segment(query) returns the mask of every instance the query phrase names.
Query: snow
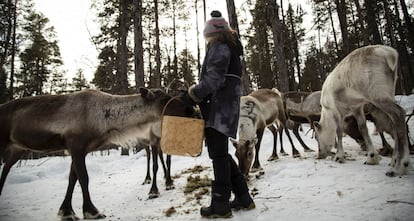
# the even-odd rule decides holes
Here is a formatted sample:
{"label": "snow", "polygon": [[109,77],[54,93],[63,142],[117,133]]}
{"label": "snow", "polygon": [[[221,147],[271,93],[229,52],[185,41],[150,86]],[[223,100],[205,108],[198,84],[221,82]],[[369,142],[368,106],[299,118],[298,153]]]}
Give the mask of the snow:
{"label": "snow", "polygon": [[[302,157],[280,156],[280,160],[271,162],[266,161],[271,154],[272,140],[271,133],[266,130],[260,154],[261,163],[264,170],[264,175],[253,174],[249,184],[250,190],[255,193],[256,209],[249,211],[234,211],[232,220],[313,220],[323,221],[358,220],[379,221],[398,220],[403,221],[414,220],[414,173],[412,169],[408,175],[392,178],[384,176],[391,158],[383,157],[379,165],[364,165],[365,157],[356,142],[344,136],[344,148],[348,156],[346,163],[340,164],[328,159],[319,160],[315,158],[317,152],[305,153],[295,138],[292,139],[301,152]],[[199,200],[193,198],[194,193],[185,195],[183,191],[189,176],[212,176],[211,164],[205,147],[201,156],[195,158],[172,156],[172,174],[174,178],[175,189],[166,191],[161,166],[158,173],[158,186],[161,196],[155,199],[148,199],[149,185],[142,185],[146,174],[146,160],[145,151],[129,156],[120,156],[120,151],[112,150],[109,155],[102,156],[99,152],[88,155],[86,159],[90,180],[89,186],[93,203],[107,216],[106,221],[127,220],[206,220],[199,215],[200,205],[209,205],[210,197],[208,193]],[[59,220],[57,213],[66,191],[70,162],[70,157],[53,157],[21,161],[12,168],[0,197],[0,221],[31,220]],[[79,184],[77,184],[72,201],[75,212],[82,218],[82,198]],[[410,113],[414,108],[414,95],[408,96],[397,96],[396,100]],[[309,126],[305,125],[302,134],[306,143],[313,149],[317,150],[317,144],[308,130]],[[207,168],[199,174],[186,172],[185,171],[198,165]],[[410,139],[414,138],[414,119],[410,120]],[[371,135],[376,146],[380,147],[381,143],[379,135]],[[284,136],[285,149],[290,153],[290,144]],[[165,214],[166,210],[176,209],[169,217]],[[370,133],[373,133],[373,125],[369,124]],[[235,150],[229,143],[231,154]],[[392,146],[392,138],[386,136]],[[413,156],[410,161],[414,162]]]}

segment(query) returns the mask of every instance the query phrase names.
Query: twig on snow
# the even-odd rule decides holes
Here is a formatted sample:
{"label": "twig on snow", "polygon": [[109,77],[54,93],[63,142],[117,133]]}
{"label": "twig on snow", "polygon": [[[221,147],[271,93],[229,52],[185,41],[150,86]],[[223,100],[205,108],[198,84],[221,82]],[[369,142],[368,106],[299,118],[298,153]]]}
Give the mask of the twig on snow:
{"label": "twig on snow", "polygon": [[270,197],[254,197],[254,199],[266,199],[264,200],[273,199],[278,199],[282,197],[281,194],[280,196]]}
{"label": "twig on snow", "polygon": [[405,201],[401,200],[388,200],[385,202],[390,203],[403,203],[411,205],[414,205],[414,203],[412,202]]}

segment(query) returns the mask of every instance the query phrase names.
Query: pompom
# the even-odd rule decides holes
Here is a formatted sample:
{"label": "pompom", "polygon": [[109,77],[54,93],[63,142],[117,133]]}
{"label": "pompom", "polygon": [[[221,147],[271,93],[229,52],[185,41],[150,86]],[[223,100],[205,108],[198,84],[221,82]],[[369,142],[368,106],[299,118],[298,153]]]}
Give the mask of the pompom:
{"label": "pompom", "polygon": [[222,15],[220,11],[215,10],[213,11],[212,11],[210,15],[212,15],[210,16],[214,18],[215,17],[221,17]]}

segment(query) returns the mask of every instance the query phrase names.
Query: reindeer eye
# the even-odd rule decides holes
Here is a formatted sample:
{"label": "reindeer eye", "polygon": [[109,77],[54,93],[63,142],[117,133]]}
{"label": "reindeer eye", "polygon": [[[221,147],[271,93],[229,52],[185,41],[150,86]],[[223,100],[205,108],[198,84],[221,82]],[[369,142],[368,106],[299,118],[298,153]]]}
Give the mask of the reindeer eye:
{"label": "reindeer eye", "polygon": [[248,151],[247,154],[248,157],[252,157],[253,153],[252,151]]}

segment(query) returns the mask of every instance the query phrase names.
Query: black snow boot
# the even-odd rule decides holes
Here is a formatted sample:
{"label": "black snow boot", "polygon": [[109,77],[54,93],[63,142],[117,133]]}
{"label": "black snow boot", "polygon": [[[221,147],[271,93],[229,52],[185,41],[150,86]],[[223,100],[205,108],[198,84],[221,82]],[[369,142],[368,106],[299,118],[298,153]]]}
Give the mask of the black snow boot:
{"label": "black snow boot", "polygon": [[201,216],[207,218],[231,218],[232,216],[232,212],[230,206],[229,200],[231,191],[229,187],[225,186],[216,185],[213,181],[212,186],[212,194],[211,205],[207,207],[202,207],[200,211]]}
{"label": "black snow boot", "polygon": [[249,190],[246,181],[244,177],[241,173],[236,163],[230,155],[231,180],[232,185],[232,189],[235,196],[234,200],[230,203],[230,207],[233,209],[238,210],[242,209],[245,210],[250,210],[255,208],[255,204],[249,193]]}
{"label": "black snow boot", "polygon": [[242,209],[243,210],[251,210],[255,208],[255,204],[249,193],[245,193],[244,195],[239,196],[235,196],[234,200],[230,203],[230,207],[233,209],[238,210]]}

